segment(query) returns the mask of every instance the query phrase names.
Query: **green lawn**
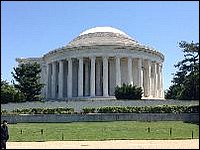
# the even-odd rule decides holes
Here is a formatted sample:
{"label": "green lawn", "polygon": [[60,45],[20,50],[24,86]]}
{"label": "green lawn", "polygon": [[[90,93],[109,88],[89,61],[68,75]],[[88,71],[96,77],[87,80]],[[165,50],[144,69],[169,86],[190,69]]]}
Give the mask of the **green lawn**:
{"label": "green lawn", "polygon": [[[127,121],[115,121],[113,122],[84,122],[62,123],[24,123],[10,124],[8,125],[9,129],[10,137],[9,141],[44,141],[67,140],[99,140],[120,139],[192,139],[192,130],[193,132],[193,138],[199,138],[199,125],[195,124],[187,123],[180,121],[167,121],[149,122]],[[170,137],[170,128],[172,128],[172,133]],[[150,132],[148,132],[148,127],[150,128]],[[43,129],[43,133],[42,135],[41,129]]]}

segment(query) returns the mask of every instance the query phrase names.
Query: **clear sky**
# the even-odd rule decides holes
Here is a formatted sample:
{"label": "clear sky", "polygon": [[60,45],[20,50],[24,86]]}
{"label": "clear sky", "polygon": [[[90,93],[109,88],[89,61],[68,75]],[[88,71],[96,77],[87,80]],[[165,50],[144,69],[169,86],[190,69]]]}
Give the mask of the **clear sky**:
{"label": "clear sky", "polygon": [[164,82],[164,89],[166,89],[170,86],[173,76],[170,74],[175,73],[174,63],[175,64],[183,58],[183,54],[181,50],[178,46],[178,42],[184,40],[190,42],[192,41],[197,42],[199,41],[199,1],[167,1],[162,1],[158,2],[154,1],[125,1],[127,2],[119,1],[89,1],[85,2],[77,1],[62,1],[58,2],[54,1],[44,2],[45,1],[33,2],[26,1],[18,2],[5,2],[5,1],[1,3],[1,72],[2,78],[10,82],[13,79],[11,73],[17,64],[14,58],[25,57],[39,57],[53,49],[67,45],[70,41],[78,36],[82,32],[88,29],[98,26],[110,26],[121,30],[142,44],[147,45],[156,49],[165,55],[163,70]]}

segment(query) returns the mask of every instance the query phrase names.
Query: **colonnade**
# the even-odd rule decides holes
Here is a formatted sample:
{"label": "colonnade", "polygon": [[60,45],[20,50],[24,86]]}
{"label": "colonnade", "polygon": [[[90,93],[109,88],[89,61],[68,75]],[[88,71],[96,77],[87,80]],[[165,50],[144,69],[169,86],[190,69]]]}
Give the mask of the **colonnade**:
{"label": "colonnade", "polygon": [[90,57],[67,58],[63,60],[55,61],[47,64],[46,91],[46,98],[51,99],[60,99],[76,97],[91,97],[104,96],[102,97],[114,96],[114,90],[117,85],[120,86],[124,83],[129,84],[136,85],[142,87],[144,92],[143,97],[146,98],[163,98],[163,92],[162,69],[162,64],[158,62],[147,59],[128,57],[117,56],[113,57],[105,56],[100,57],[98,56],[94,56]]}

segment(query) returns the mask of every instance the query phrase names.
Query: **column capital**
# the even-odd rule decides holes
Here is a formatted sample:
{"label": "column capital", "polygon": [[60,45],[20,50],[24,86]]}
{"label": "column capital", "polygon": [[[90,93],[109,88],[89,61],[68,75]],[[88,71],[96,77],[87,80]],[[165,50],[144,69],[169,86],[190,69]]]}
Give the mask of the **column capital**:
{"label": "column capital", "polygon": [[129,59],[133,59],[133,57],[131,56],[126,57]]}
{"label": "column capital", "polygon": [[152,63],[152,60],[148,59],[146,59],[148,63]]}
{"label": "column capital", "polygon": [[148,59],[146,59],[146,63],[147,67],[146,65],[147,69],[149,67],[151,67],[152,61]]}
{"label": "column capital", "polygon": [[123,57],[119,55],[114,56],[119,59],[121,59]]}
{"label": "column capital", "polygon": [[137,57],[135,57],[135,59],[140,60],[143,58]]}
{"label": "column capital", "polygon": [[64,60],[71,61],[72,59],[72,57],[68,57]]}
{"label": "column capital", "polygon": [[96,56],[91,56],[88,58],[92,59],[96,59]]}
{"label": "column capital", "polygon": [[64,63],[64,60],[63,59],[61,60],[57,61],[60,63]]}
{"label": "column capital", "polygon": [[103,62],[106,62],[107,63],[109,59],[109,57],[107,56],[103,56]]}
{"label": "column capital", "polygon": [[55,65],[57,62],[58,61],[54,61],[51,63]]}
{"label": "column capital", "polygon": [[109,59],[109,56],[102,56],[103,59]]}
{"label": "column capital", "polygon": [[84,58],[82,57],[84,56],[80,56],[76,58],[79,60]]}
{"label": "column capital", "polygon": [[158,63],[159,67],[163,67],[163,64],[162,63]]}
{"label": "column capital", "polygon": [[138,62],[138,67],[141,68],[143,67],[142,60],[141,58],[137,58]]}

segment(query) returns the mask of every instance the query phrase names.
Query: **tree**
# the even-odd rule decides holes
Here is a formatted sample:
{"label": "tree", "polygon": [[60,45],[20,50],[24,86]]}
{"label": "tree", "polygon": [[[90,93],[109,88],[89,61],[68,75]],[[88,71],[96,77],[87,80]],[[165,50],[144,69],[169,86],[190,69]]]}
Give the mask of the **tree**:
{"label": "tree", "polygon": [[124,84],[120,87],[118,85],[115,89],[115,95],[116,99],[125,99],[134,100],[138,100],[142,98],[143,91],[141,87],[138,87],[134,85],[122,83]]}
{"label": "tree", "polygon": [[23,94],[12,85],[10,85],[6,80],[2,80],[1,78],[1,103],[4,104],[2,103],[15,102],[20,102],[24,101],[24,97]]}
{"label": "tree", "polygon": [[184,59],[176,64],[177,65],[173,65],[179,70],[175,73],[175,75],[172,81],[173,85],[168,88],[170,89],[166,91],[165,99],[191,99],[196,100],[194,99],[199,99],[199,43],[192,43],[194,42],[189,43],[184,41],[182,41],[179,43],[179,47],[183,49],[184,55]]}
{"label": "tree", "polygon": [[35,62],[33,63],[22,64],[15,68],[14,67],[14,72],[12,72],[12,74],[14,78],[17,82],[18,83],[14,83],[15,88],[19,89],[24,95],[26,100],[26,101],[30,101],[39,100],[40,94],[41,94],[41,90],[44,85],[40,83],[40,74],[41,70],[40,68],[40,64],[39,64]]}

